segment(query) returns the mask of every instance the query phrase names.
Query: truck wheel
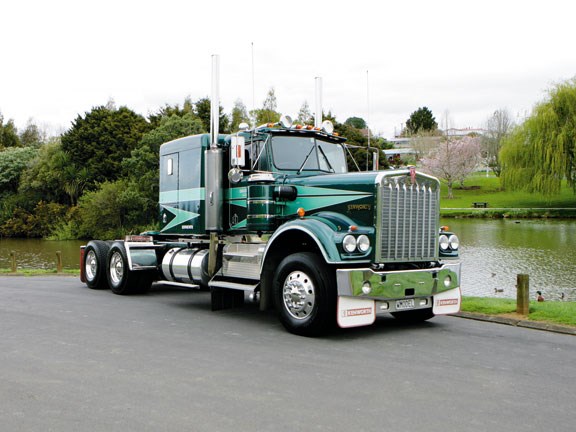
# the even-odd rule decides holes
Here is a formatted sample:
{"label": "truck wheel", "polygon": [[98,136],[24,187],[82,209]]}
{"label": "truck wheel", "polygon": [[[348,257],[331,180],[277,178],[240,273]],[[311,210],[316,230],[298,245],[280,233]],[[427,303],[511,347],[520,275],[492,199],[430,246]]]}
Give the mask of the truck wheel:
{"label": "truck wheel", "polygon": [[115,294],[124,295],[142,293],[148,291],[152,282],[152,278],[147,271],[130,271],[126,250],[123,242],[114,242],[110,248],[108,255],[108,268],[107,277],[110,288]]}
{"label": "truck wheel", "polygon": [[413,324],[423,322],[429,320],[435,316],[433,312],[431,307],[427,309],[414,310],[410,311],[396,312],[391,313],[394,317],[401,322],[408,324]]}
{"label": "truck wheel", "polygon": [[107,261],[107,257],[109,246],[106,242],[99,240],[91,240],[85,248],[83,265],[85,273],[86,283],[87,286],[92,289],[106,289],[109,287],[106,275]]}
{"label": "truck wheel", "polygon": [[280,320],[286,329],[292,333],[300,335],[311,336],[321,334],[335,327],[336,319],[336,297],[335,293],[336,287],[334,271],[327,266],[316,254],[307,252],[291,254],[283,259],[275,272],[273,284],[274,296]]}

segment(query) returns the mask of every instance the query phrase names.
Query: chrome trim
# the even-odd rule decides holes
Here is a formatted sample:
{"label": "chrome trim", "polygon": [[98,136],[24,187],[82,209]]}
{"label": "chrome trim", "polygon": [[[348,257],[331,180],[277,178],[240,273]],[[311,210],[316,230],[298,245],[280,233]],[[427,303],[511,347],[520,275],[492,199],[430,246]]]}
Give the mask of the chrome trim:
{"label": "chrome trim", "polygon": [[438,238],[437,231],[439,224],[439,181],[434,177],[421,173],[416,173],[416,183],[408,183],[410,176],[410,170],[403,170],[379,174],[375,181],[377,187],[376,204],[375,262],[406,262],[433,261],[438,259]]}

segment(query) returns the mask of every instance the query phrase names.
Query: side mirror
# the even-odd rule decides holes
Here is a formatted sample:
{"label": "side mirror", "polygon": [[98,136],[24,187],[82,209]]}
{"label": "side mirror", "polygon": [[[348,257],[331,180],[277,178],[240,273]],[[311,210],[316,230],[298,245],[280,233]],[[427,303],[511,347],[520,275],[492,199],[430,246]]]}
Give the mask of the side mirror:
{"label": "side mirror", "polygon": [[241,181],[243,177],[243,175],[242,171],[238,168],[232,168],[228,173],[228,178],[231,183],[237,183]]}

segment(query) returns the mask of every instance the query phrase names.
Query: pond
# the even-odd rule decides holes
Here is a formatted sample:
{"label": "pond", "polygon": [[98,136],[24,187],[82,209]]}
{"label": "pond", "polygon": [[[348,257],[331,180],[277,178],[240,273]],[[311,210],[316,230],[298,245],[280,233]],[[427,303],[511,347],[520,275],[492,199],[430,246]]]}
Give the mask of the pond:
{"label": "pond", "polygon": [[[576,220],[519,220],[501,219],[495,220],[473,219],[443,219],[442,223],[449,226],[461,238],[462,280],[462,291],[464,295],[472,296],[516,298],[516,274],[529,274],[531,298],[535,299],[537,290],[541,290],[546,300],[567,300],[576,301]],[[0,268],[10,268],[10,251],[15,251],[19,269],[52,269],[56,267],[56,251],[62,251],[63,267],[67,269],[79,269],[79,247],[86,241],[60,241],[0,239]]]}
{"label": "pond", "polygon": [[495,220],[473,219],[443,219],[442,223],[446,224],[460,237],[461,243],[462,271],[462,291],[464,295],[502,297],[516,298],[516,274],[529,274],[531,300],[536,298],[536,291],[542,291],[545,300],[567,300],[576,301],[576,220],[521,220],[499,219]]}
{"label": "pond", "polygon": [[63,269],[79,269],[79,251],[80,245],[86,244],[86,241],[52,241],[37,239],[0,239],[0,269],[11,269],[11,263],[10,252],[14,251],[16,255],[17,269],[55,269],[57,264],[56,252],[60,251],[62,255]]}

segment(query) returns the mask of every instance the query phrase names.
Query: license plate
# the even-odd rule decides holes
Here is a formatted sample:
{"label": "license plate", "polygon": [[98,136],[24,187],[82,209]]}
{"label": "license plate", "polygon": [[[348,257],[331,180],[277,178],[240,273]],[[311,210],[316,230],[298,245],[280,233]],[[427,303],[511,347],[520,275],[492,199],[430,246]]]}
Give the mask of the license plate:
{"label": "license plate", "polygon": [[414,299],[407,299],[403,300],[400,300],[396,301],[396,310],[401,310],[412,309],[416,306],[415,305]]}

